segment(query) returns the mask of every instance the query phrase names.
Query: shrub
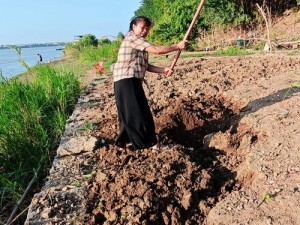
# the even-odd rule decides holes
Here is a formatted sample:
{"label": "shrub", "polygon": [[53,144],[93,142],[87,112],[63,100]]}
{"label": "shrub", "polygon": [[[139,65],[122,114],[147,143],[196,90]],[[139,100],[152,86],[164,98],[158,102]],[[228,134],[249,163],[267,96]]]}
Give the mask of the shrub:
{"label": "shrub", "polygon": [[85,35],[78,40],[79,41],[75,43],[76,46],[80,48],[89,47],[94,46],[92,47],[96,47],[98,45],[98,41],[95,36],[91,34],[86,34],[88,35]]}

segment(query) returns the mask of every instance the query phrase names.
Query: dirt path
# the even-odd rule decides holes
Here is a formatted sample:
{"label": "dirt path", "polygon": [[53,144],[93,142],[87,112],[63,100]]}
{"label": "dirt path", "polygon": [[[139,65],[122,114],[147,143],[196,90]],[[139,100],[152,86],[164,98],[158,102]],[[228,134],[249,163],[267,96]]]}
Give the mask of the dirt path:
{"label": "dirt path", "polygon": [[156,129],[161,141],[161,150],[154,149],[118,151],[113,144],[118,131],[116,111],[111,78],[98,78],[89,85],[68,122],[66,131],[46,184],[41,193],[37,194],[33,200],[28,216],[27,223],[56,224],[171,224],[238,225],[253,224],[300,225],[300,165],[299,161],[300,131],[300,88],[291,88],[292,84],[300,84],[300,58],[281,55],[262,55],[258,56],[181,59],[175,75],[168,78],[154,74],[147,74],[148,87],[144,86],[155,118]]}

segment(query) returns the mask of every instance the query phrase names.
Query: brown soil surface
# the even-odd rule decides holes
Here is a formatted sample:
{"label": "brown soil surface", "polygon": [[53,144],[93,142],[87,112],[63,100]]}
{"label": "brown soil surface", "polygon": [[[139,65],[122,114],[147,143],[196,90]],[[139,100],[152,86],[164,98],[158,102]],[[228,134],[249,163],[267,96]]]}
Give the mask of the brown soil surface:
{"label": "brown soil surface", "polygon": [[155,118],[156,128],[161,140],[161,150],[147,149],[140,151],[128,150],[121,153],[112,145],[117,133],[117,119],[112,88],[112,80],[108,79],[97,86],[103,105],[90,112],[96,122],[97,128],[92,134],[104,140],[106,144],[95,151],[95,165],[99,173],[89,182],[89,191],[86,196],[90,211],[88,219],[92,224],[248,224],[300,224],[300,194],[299,190],[300,176],[299,150],[300,142],[300,88],[291,88],[291,84],[300,83],[300,58],[274,55],[263,56],[208,58],[201,58],[189,60],[181,60],[175,75],[168,78],[151,74],[146,75],[149,87],[145,89]]}
{"label": "brown soil surface", "polygon": [[[80,197],[74,197],[73,192],[69,192],[76,184],[65,186],[59,195],[52,194],[59,189],[54,183],[52,189],[48,189],[42,200],[35,197],[31,211],[40,212],[48,220],[67,225],[71,220],[77,224],[164,224],[243,225],[247,224],[300,225],[300,219],[300,147],[300,88],[291,87],[300,83],[300,57],[276,54],[251,56],[180,59],[175,73],[171,78],[149,73],[146,77],[148,84],[145,89],[154,117],[161,145],[160,149],[151,148],[137,151],[130,148],[120,152],[113,144],[118,132],[116,108],[114,99],[112,77],[97,78],[86,90],[81,101],[86,106],[79,112],[74,112],[73,116],[81,130],[85,137],[97,139],[97,146],[87,155],[74,154],[68,159],[69,165],[67,169],[78,175],[90,175],[81,186]],[[49,180],[59,179],[60,185],[70,176],[65,172],[59,175],[57,168],[53,168]],[[81,212],[74,218],[76,209],[80,204]],[[75,167],[72,161],[81,162]],[[55,178],[52,172],[56,169]],[[72,217],[61,216],[68,214]]]}

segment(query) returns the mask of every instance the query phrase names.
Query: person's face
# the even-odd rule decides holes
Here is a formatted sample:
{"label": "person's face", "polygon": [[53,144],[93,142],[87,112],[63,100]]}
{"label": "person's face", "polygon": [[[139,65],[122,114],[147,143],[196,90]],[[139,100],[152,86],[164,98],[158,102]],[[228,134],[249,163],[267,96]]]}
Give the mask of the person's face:
{"label": "person's face", "polygon": [[136,24],[138,25],[133,24],[133,32],[137,35],[144,37],[146,37],[148,34],[150,30],[150,26],[149,28],[144,21],[141,21]]}

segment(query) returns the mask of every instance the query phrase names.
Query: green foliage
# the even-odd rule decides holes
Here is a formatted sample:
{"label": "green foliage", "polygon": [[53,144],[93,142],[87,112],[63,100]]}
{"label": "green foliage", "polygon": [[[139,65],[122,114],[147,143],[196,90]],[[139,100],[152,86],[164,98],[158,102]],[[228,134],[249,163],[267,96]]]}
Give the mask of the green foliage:
{"label": "green foliage", "polygon": [[[82,64],[86,65],[89,67],[93,66],[98,62],[103,60],[104,64],[105,71],[109,72],[112,64],[117,61],[117,57],[121,42],[122,41],[116,40],[118,41],[111,41],[108,39],[102,39],[97,47],[92,46],[84,47],[79,49],[77,45],[75,44],[70,44],[65,46],[64,53],[66,55],[70,55],[77,60]],[[123,33],[119,33],[119,37],[120,36],[124,37]]]}
{"label": "green foliage", "polygon": [[103,61],[108,62],[106,61],[114,62],[117,60],[117,56],[120,45],[120,42],[114,41],[108,44],[101,45],[97,48],[93,47],[87,47],[82,49],[79,56],[80,61],[85,62],[91,65],[93,65],[97,62],[99,61]]}
{"label": "green foliage", "polygon": [[182,53],[180,56],[180,58],[196,58],[194,57],[198,58],[207,56],[207,54],[203,53],[193,53],[195,54],[191,53],[187,54]]}
{"label": "green foliage", "polygon": [[165,9],[170,8],[168,7],[171,3],[171,1],[165,0],[144,0],[142,1],[141,2],[141,6],[135,13],[136,16],[145,16],[151,18],[154,23],[155,21],[155,23],[162,19],[161,17],[164,15]]}
{"label": "green foliage", "polygon": [[230,24],[238,25],[246,22],[250,19],[249,18],[246,14],[244,14],[243,8],[237,7],[237,5],[234,1],[220,0],[207,0],[203,13],[202,17],[203,19],[203,27],[210,27],[215,24],[221,25],[224,26]]}
{"label": "green foliage", "polygon": [[[64,51],[64,55],[70,55],[74,58],[78,59],[81,62],[87,64],[91,66],[100,61],[103,61],[110,64],[116,61],[118,52],[121,42],[120,40],[124,38],[124,35],[120,32],[118,35],[118,40],[116,41],[111,41],[110,39],[106,38],[100,40],[95,42],[93,42],[94,44],[81,44],[84,43],[93,43],[90,41],[95,39],[95,35],[87,35],[83,37],[77,42],[69,44],[66,45]],[[95,44],[96,42],[97,44],[96,46]]]}
{"label": "green foliage", "polygon": [[78,45],[75,43],[69,43],[65,45],[64,48],[64,56],[67,57],[71,57],[75,59],[79,58],[80,53],[80,49]]}
{"label": "green foliage", "polygon": [[76,44],[79,48],[94,46],[95,48],[98,44],[98,41],[95,36],[91,34],[87,34],[80,38]]}
{"label": "green foliage", "polygon": [[111,43],[111,40],[107,38],[104,38],[98,41],[99,46],[100,45],[106,45]]}
{"label": "green foliage", "polygon": [[16,202],[34,175],[37,168],[41,168],[41,173],[38,174],[40,178],[44,176],[49,165],[49,151],[57,147],[62,134],[64,130],[65,122],[72,111],[79,95],[80,90],[78,79],[74,74],[64,71],[57,71],[52,69],[48,66],[41,66],[36,68],[37,74],[37,78],[30,82],[19,82],[18,79],[7,81],[3,78],[0,84],[0,167],[1,174],[0,177],[0,199],[1,204],[5,204],[12,201]]}
{"label": "green foliage", "polygon": [[249,52],[245,50],[240,48],[241,47],[229,47],[225,49],[220,49],[216,51],[216,55],[225,55],[230,56],[241,55],[245,55],[254,54],[251,52]]}
{"label": "green foliage", "polygon": [[296,84],[292,84],[291,87],[296,88],[300,88],[300,84],[294,83]]}
{"label": "green foliage", "polygon": [[[182,40],[189,26],[195,12],[197,8],[197,4],[195,4],[196,0],[192,1],[173,1],[170,7],[167,8],[163,16],[156,24],[149,36],[149,40],[150,39],[157,43],[162,42],[166,44],[171,44]],[[191,35],[191,39],[195,38],[195,31]]]}
{"label": "green foliage", "polygon": [[[168,1],[153,1],[143,0],[140,8],[136,12],[136,16],[140,15],[144,15],[149,17],[153,20],[155,25],[151,31],[148,38],[151,41],[158,44],[170,44],[177,42],[183,38],[190,25],[191,22],[199,4],[199,0],[190,0],[182,1],[178,0]],[[233,1],[217,0],[207,0],[203,10],[200,15],[188,40],[195,40],[198,36],[198,29],[209,29],[214,24],[225,25],[229,23],[240,24],[250,19],[243,13],[243,9],[237,7]]]}
{"label": "green foliage", "polygon": [[[164,0],[142,0],[140,8],[135,13],[136,16],[144,15],[150,18],[154,22],[154,26],[149,34],[148,39],[154,43],[159,44],[170,44],[177,42],[183,38],[192,20],[200,1],[198,0],[170,0],[172,1]],[[261,5],[266,1],[262,0],[254,1],[238,0],[207,0],[189,39],[192,41],[199,36],[198,30],[210,30],[214,25],[225,26],[230,24],[235,26],[244,25],[251,19],[255,18],[255,13],[257,10],[255,4],[257,2]],[[273,15],[282,13],[287,9],[296,6],[296,0],[273,0],[268,1],[268,5],[271,9]]]}

